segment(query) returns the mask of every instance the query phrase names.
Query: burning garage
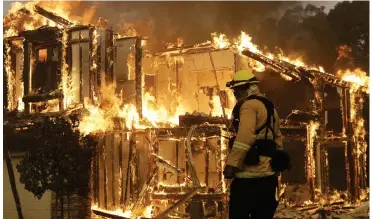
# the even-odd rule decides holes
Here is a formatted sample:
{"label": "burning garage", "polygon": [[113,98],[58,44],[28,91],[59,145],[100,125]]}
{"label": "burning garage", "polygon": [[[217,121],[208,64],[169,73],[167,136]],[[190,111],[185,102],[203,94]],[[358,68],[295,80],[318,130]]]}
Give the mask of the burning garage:
{"label": "burning garage", "polygon": [[[18,159],[23,160],[23,156],[43,149],[34,142],[43,145],[61,133],[55,133],[41,144],[41,133],[48,124],[59,124],[56,120],[63,119],[80,135],[75,144],[81,144],[83,138],[89,136],[92,150],[82,173],[86,174],[83,193],[64,193],[54,187],[43,188],[51,191],[51,214],[53,218],[69,217],[82,218],[227,218],[228,183],[223,176],[223,169],[228,152],[228,139],[233,135],[228,128],[229,120],[235,101],[232,91],[225,86],[232,78],[233,73],[243,69],[252,69],[261,83],[260,90],[274,102],[281,118],[281,131],[286,151],[291,155],[294,168],[279,177],[282,204],[296,211],[317,215],[322,206],[325,211],[349,211],[368,198],[367,169],[367,145],[364,126],[363,103],[369,92],[367,74],[359,69],[352,71],[340,71],[336,74],[327,73],[320,66],[308,66],[299,59],[293,61],[282,54],[265,53],[251,42],[251,37],[244,32],[236,39],[230,40],[223,34],[212,34],[211,40],[192,46],[185,46],[181,40],[156,53],[147,49],[147,43],[153,39],[140,36],[122,36],[104,25],[82,25],[62,17],[53,12],[35,4],[13,12],[14,20],[22,15],[30,18],[19,31],[8,25],[4,38],[4,109],[5,144],[13,158],[15,151],[21,152]],[[32,190],[24,179],[19,183],[13,183],[20,189]],[[8,170],[12,162],[9,155],[6,159]],[[22,162],[16,169],[22,172]],[[62,181],[75,181],[74,177]],[[32,140],[39,135],[38,141]]]}

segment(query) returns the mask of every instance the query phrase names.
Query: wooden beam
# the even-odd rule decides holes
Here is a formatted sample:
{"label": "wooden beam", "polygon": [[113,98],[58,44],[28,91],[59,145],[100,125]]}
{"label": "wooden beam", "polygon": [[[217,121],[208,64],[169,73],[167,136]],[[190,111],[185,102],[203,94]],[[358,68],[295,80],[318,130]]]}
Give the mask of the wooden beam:
{"label": "wooden beam", "polygon": [[61,90],[55,90],[47,93],[37,94],[29,94],[24,96],[23,98],[23,102],[26,104],[36,102],[49,101],[47,100],[59,99],[63,98],[63,95]]}
{"label": "wooden beam", "polygon": [[191,127],[188,132],[185,146],[187,149],[187,156],[188,166],[191,172],[191,174],[193,182],[194,187],[200,187],[201,185],[199,181],[194,163],[192,155],[191,144],[191,139],[197,126],[195,125]]}
{"label": "wooden beam", "polygon": [[147,181],[146,181],[141,190],[139,194],[139,198],[136,201],[132,208],[132,212],[135,212],[138,208],[141,203],[142,203],[145,196],[148,190],[148,189],[153,181],[158,172],[158,168],[156,167],[154,167],[152,172],[151,173],[150,177],[148,177]]}
{"label": "wooden beam", "polygon": [[184,175],[184,178],[189,180],[192,181],[192,179],[188,176],[189,175],[178,168],[174,166],[167,161],[155,154],[152,154],[154,158],[158,159],[157,160],[156,163],[159,163],[165,167],[171,169],[171,170],[176,172],[182,175],[183,177]]}
{"label": "wooden beam", "polygon": [[115,151],[115,144],[114,142],[115,136],[113,133],[111,136],[111,170],[112,168],[111,174],[112,186],[111,184],[112,190],[111,188],[112,194],[112,202],[113,206],[116,206],[116,200],[115,177],[115,166],[114,161]]}
{"label": "wooden beam", "polygon": [[34,8],[35,11],[41,15],[59,24],[66,25],[66,26],[73,25],[73,23],[53,13],[48,11],[37,5],[35,5]]}
{"label": "wooden beam", "polygon": [[142,61],[143,51],[141,43],[142,39],[139,37],[136,38],[135,47],[135,87],[136,93],[135,98],[137,111],[140,118],[142,118],[142,90],[143,82],[142,77],[143,79],[142,70]]}
{"label": "wooden beam", "polygon": [[171,206],[163,212],[159,214],[159,215],[154,218],[159,219],[165,218],[171,211],[172,211],[183,204],[190,200],[199,190],[199,188],[193,188],[190,192],[183,196],[184,197],[177,202]]}
{"label": "wooden beam", "polygon": [[123,206],[124,204],[124,185],[123,174],[124,176],[123,167],[123,156],[122,158],[123,152],[123,133],[120,133],[119,153],[119,162],[120,176],[119,174],[120,180],[120,186],[121,190],[120,197],[120,206]]}
{"label": "wooden beam", "polygon": [[104,184],[104,205],[105,209],[108,209],[108,182],[107,177],[106,156],[107,153],[106,148],[106,137],[108,136],[105,136],[104,139],[102,147],[103,147],[103,168],[104,174],[103,172]]}

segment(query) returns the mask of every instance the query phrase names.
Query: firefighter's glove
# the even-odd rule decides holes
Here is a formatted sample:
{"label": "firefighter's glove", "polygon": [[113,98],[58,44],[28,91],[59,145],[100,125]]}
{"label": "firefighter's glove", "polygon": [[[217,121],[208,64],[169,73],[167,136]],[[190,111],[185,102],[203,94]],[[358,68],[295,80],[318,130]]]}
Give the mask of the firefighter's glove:
{"label": "firefighter's glove", "polygon": [[226,165],[226,166],[223,173],[225,178],[226,179],[230,179],[234,178],[236,173],[240,171],[240,169],[239,168],[228,165]]}

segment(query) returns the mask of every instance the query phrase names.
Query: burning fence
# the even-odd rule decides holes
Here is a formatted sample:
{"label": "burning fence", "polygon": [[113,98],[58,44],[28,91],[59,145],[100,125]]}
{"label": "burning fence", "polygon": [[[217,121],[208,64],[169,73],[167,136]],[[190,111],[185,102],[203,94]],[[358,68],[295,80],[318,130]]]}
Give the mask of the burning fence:
{"label": "burning fence", "polygon": [[[38,6],[22,8],[19,12],[34,16],[42,22],[30,22],[36,27],[24,26],[21,32],[9,27],[4,43],[5,47],[4,73],[6,71],[7,95],[6,107],[8,111],[16,110],[28,114],[42,114],[46,112],[70,113],[74,111],[82,111],[79,129],[83,135],[92,134],[97,136],[98,146],[91,170],[92,211],[98,215],[115,218],[141,217],[146,218],[161,218],[172,215],[178,218],[183,218],[189,215],[193,218],[212,217],[224,217],[227,209],[227,186],[221,172],[227,153],[225,136],[229,136],[225,125],[235,103],[232,93],[225,89],[225,82],[230,80],[233,72],[245,68],[253,68],[259,75],[266,71],[274,72],[291,83],[310,83],[315,91],[312,112],[293,111],[282,122],[282,132],[286,139],[298,137],[305,141],[305,173],[312,203],[321,202],[325,197],[319,193],[326,194],[330,191],[328,149],[337,142],[344,142],[347,188],[350,202],[360,201],[360,192],[366,190],[366,148],[364,121],[362,113],[363,99],[368,90],[368,76],[360,70],[341,72],[336,75],[325,73],[321,67],[308,66],[299,59],[291,60],[281,54],[269,54],[262,51],[252,42],[250,37],[243,32],[237,40],[231,41],[223,34],[212,34],[212,40],[192,47],[186,47],[181,43],[169,47],[166,51],[153,55],[145,49],[146,39],[138,36],[126,37],[116,36],[113,31],[99,26],[75,24]],[[325,91],[326,87],[335,87],[340,96],[343,126],[341,133],[326,131],[327,120]]]}

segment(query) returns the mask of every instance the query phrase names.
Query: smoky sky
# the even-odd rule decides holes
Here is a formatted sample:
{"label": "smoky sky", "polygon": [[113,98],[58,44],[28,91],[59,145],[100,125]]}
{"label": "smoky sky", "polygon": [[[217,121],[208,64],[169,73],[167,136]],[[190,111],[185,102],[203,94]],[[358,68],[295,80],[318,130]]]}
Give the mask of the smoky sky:
{"label": "smoky sky", "polygon": [[[235,37],[240,35],[240,31],[244,31],[251,35],[255,34],[256,30],[261,22],[269,17],[280,18],[286,10],[299,5],[304,5],[309,2],[269,1],[261,2],[247,1],[249,2],[241,1],[237,2],[233,1],[206,2],[188,1],[171,2],[145,1],[132,2],[106,1],[92,2],[82,1],[77,4],[77,2],[70,2],[75,5],[70,13],[71,15],[80,16],[84,9],[95,6],[96,10],[91,23],[95,24],[99,16],[106,19],[108,26],[112,27],[115,32],[119,32],[126,35],[135,32],[130,30],[135,30],[137,35],[146,36],[150,38],[149,45],[152,49],[160,49],[164,46],[165,42],[176,42],[178,38],[182,38],[185,45],[192,45],[203,42],[209,39],[212,32],[224,33],[231,37]],[[335,4],[337,2],[317,2],[318,4],[327,6]]]}
{"label": "smoky sky", "polygon": [[152,41],[175,41],[179,37],[183,39],[186,45],[190,45],[210,39],[210,33],[215,32],[225,33],[229,36],[239,36],[241,29],[250,33],[262,19],[269,17],[276,17],[281,15],[286,9],[301,3],[295,2],[99,2],[97,9],[97,16],[102,16],[108,20],[108,24],[118,31],[123,31],[120,29],[132,25],[137,30],[138,34],[150,37]]}

